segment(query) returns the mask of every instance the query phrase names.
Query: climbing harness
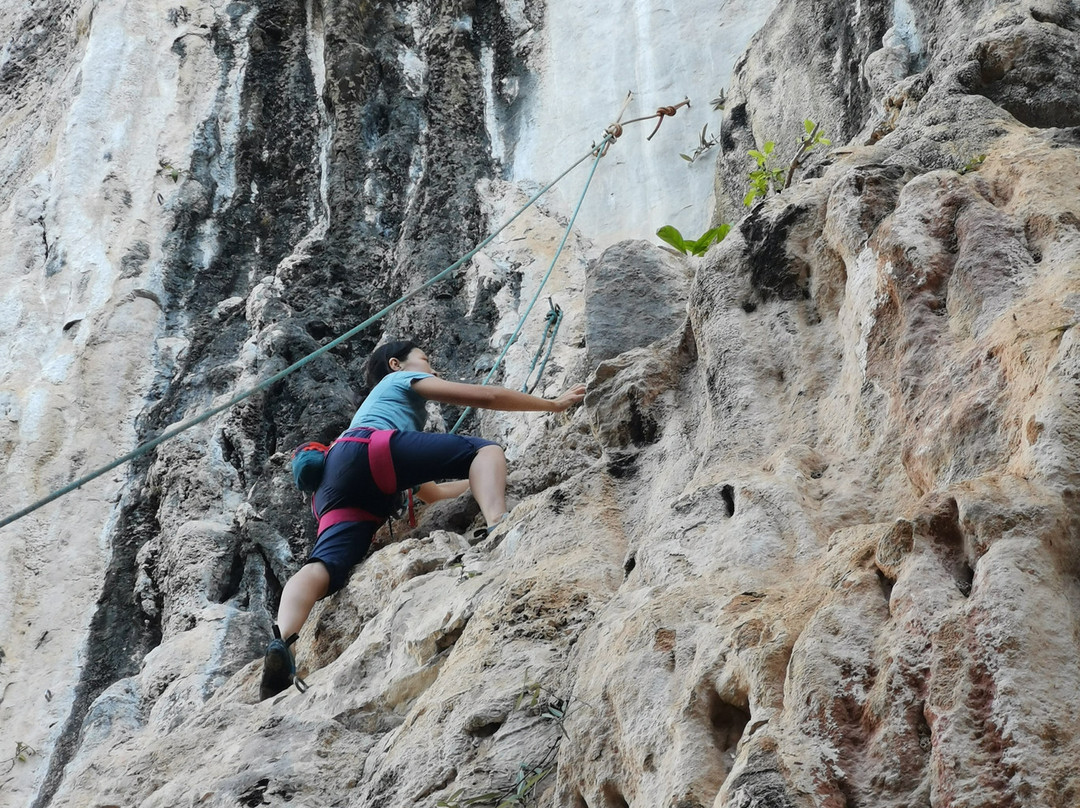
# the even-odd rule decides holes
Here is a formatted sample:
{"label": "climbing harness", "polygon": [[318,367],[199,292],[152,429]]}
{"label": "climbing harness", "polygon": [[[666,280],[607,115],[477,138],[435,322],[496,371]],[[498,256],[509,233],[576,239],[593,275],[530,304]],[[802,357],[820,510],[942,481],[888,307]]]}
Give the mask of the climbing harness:
{"label": "climbing harness", "polygon": [[[397,492],[397,480],[390,447],[390,439],[397,430],[391,429],[376,429],[362,426],[348,430],[332,443],[331,447],[338,443],[351,442],[368,444],[369,463],[373,479],[377,487],[383,494],[390,495]],[[351,434],[365,431],[366,435]]]}
{"label": "climbing harness", "polygon": [[[621,118],[633,97],[631,92],[626,98],[616,121],[606,129],[603,138],[554,179],[531,196],[528,201],[489,235],[455,262],[340,336],[254,386],[192,418],[173,427],[111,462],[79,478],[0,521],[0,528],[12,523],[118,467],[130,461],[146,455],[160,444],[204,422],[257,393],[265,390],[315,359],[330,351],[385,317],[468,262],[560,181],[591,156],[594,160],[583,191],[547,273],[499,358],[482,384],[488,383],[517,337],[564,247],[599,162],[606,154],[611,145],[622,135],[624,125],[655,118],[659,120],[648,140],[654,135],[665,118],[675,114],[679,107],[689,105],[689,99],[671,107],[661,107],[653,114],[621,123]],[[450,432],[455,432],[471,411],[468,407]]]}
{"label": "climbing harness", "polygon": [[[540,382],[555,343],[555,338],[562,320],[563,314],[562,310],[549,296],[549,311],[547,315],[544,334],[534,356],[525,380],[521,388],[522,392],[532,393]],[[547,349],[535,381],[530,387],[529,380],[546,345]]]}
{"label": "climbing harness", "polygon": [[[342,443],[359,443],[368,445],[368,460],[372,478],[380,492],[388,496],[398,493],[396,472],[390,447],[390,440],[396,430],[377,429],[363,426],[349,429],[327,446],[314,442],[306,442],[293,450],[292,461],[293,472],[298,488],[306,493],[314,493],[321,483],[326,457],[335,445]],[[312,511],[318,523],[318,535],[332,526],[344,521],[369,521],[382,524],[387,518],[372,514],[364,509],[347,507],[332,509],[320,514],[316,509],[313,496],[312,501]],[[408,499],[410,524],[415,527],[412,494],[410,490]]]}
{"label": "climbing harness", "polygon": [[[396,472],[390,447],[390,439],[397,430],[376,429],[367,427],[358,427],[348,430],[331,444],[354,442],[368,444],[368,460],[373,479],[378,489],[385,495],[393,495],[398,493]],[[321,514],[315,513],[318,524],[317,534],[320,534],[334,524],[345,521],[372,521],[382,524],[387,518],[373,515],[359,508],[337,508]],[[410,488],[407,492],[408,519],[410,527],[416,526],[413,492]],[[353,432],[365,432],[367,435],[354,435]],[[314,500],[312,506],[314,513]]]}

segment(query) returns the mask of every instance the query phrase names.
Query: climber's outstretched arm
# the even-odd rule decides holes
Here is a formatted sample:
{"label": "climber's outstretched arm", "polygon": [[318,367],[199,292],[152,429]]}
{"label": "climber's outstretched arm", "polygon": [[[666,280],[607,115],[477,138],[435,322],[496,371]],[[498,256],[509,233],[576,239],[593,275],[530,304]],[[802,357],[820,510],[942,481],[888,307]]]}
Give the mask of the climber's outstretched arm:
{"label": "climber's outstretched arm", "polygon": [[426,399],[448,404],[504,411],[562,412],[582,400],[585,394],[585,385],[581,384],[570,388],[555,399],[547,399],[502,387],[469,384],[446,381],[437,377],[427,377],[413,383],[413,389]]}

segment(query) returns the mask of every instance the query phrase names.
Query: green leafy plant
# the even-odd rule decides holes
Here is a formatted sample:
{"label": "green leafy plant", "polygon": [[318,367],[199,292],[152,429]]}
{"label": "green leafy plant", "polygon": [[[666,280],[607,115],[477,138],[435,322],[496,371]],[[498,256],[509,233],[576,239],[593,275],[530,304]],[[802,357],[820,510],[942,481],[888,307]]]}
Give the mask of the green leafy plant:
{"label": "green leafy plant", "polygon": [[756,161],[757,167],[749,172],[748,177],[750,185],[749,189],[743,200],[745,206],[750,206],[758,196],[765,196],[772,190],[779,191],[784,177],[784,170],[776,166],[773,156],[775,145],[775,141],[767,141],[761,150],[749,150],[747,154]]}
{"label": "green leafy plant", "polygon": [[982,165],[986,158],[987,154],[978,154],[971,157],[961,168],[959,172],[961,175],[977,170]]}
{"label": "green leafy plant", "polygon": [[709,229],[697,239],[686,240],[678,229],[670,225],[662,227],[656,232],[657,236],[681,253],[699,256],[704,255],[710,246],[723,240],[731,229],[731,225],[726,223],[717,227]]}
{"label": "green leafy plant", "polygon": [[[746,153],[755,161],[755,167],[748,172],[749,186],[743,200],[744,205],[750,207],[758,197],[765,197],[772,193],[779,193],[790,186],[796,172],[815,147],[831,145],[831,141],[825,137],[820,125],[806,118],[803,123],[805,133],[799,138],[798,148],[792,159],[787,164],[777,158],[775,141],[766,141],[760,150],[754,149]],[[656,235],[680,253],[698,256],[704,255],[712,244],[722,241],[730,231],[731,225],[726,223],[709,230],[696,239],[686,239],[675,226],[667,225],[656,231]],[[699,134],[699,145],[692,155],[681,154],[682,159],[692,163],[703,153],[720,142],[717,136],[707,137],[707,124]],[[979,155],[971,160],[961,173],[978,167],[986,155]],[[712,101],[714,110],[723,111],[726,100],[722,91],[720,96]]]}
{"label": "green leafy plant", "polygon": [[[693,164],[700,156],[712,148],[721,145],[721,155],[723,151],[719,135],[708,135],[708,124],[706,123],[703,127],[699,135],[699,144],[694,150],[692,154],[680,153],[680,157],[689,163]],[[718,96],[710,102],[713,110],[721,113],[721,124],[722,122],[722,113],[726,104],[725,92],[721,90]]]}
{"label": "green leafy plant", "polygon": [[692,164],[704,153],[720,143],[718,135],[707,136],[708,124],[705,124],[702,129],[699,135],[699,144],[691,154],[680,153],[681,158]]}
{"label": "green leafy plant", "polygon": [[9,765],[4,773],[10,772],[14,767],[17,762],[26,762],[28,758],[38,753],[35,749],[24,743],[20,742],[16,742],[16,747],[15,754],[8,761]]}
{"label": "green leafy plant", "polygon": [[177,182],[184,172],[164,160],[159,160],[159,165],[160,167],[157,173],[158,175],[166,177],[170,179],[175,183]]}
{"label": "green leafy plant", "polygon": [[798,150],[786,167],[775,162],[775,141],[767,141],[761,150],[749,150],[748,155],[755,160],[756,166],[748,174],[750,187],[744,198],[744,205],[749,206],[759,197],[767,196],[771,191],[778,193],[790,186],[796,171],[802,164],[809,152],[819,145],[830,145],[831,141],[825,137],[820,125],[807,118],[804,122],[805,134],[800,138]]}

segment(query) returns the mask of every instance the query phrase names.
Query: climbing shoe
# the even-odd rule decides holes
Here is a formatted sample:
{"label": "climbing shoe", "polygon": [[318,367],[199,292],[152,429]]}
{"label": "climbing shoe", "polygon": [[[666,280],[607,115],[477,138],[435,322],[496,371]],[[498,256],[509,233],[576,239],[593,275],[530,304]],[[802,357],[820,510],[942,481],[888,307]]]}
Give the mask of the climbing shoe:
{"label": "climbing shoe", "polygon": [[473,530],[469,541],[470,545],[475,545],[486,539],[502,524],[509,514],[505,511],[494,524],[488,526],[477,528]]}
{"label": "climbing shoe", "polygon": [[270,643],[264,657],[264,664],[260,688],[260,701],[277,695],[285,690],[292,684],[301,692],[306,692],[307,686],[296,673],[295,661],[289,648],[298,638],[298,634],[294,634],[286,640],[282,640],[278,626],[273,625],[274,638]]}

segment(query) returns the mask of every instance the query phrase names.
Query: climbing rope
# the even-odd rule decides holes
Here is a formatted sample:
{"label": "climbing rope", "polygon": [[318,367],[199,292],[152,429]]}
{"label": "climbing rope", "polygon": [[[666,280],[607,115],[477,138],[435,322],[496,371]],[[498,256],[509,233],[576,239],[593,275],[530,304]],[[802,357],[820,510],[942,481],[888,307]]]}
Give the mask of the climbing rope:
{"label": "climbing rope", "polygon": [[[604,142],[595,150],[595,157],[581,194],[564,231],[562,238],[547,270],[537,289],[515,329],[493,366],[481,384],[487,385],[493,377],[520,333],[531,311],[548,280],[563,250],[585,198],[599,162],[607,152],[607,148],[615,137],[609,131],[605,135]],[[467,407],[449,432],[455,434],[473,410],[473,407]]]}
{"label": "climbing rope", "polygon": [[[562,310],[549,296],[549,311],[546,318],[545,331],[535,353],[524,383],[520,391],[532,394],[541,380],[555,343],[555,339],[563,316]],[[546,345],[547,349],[535,381],[530,387],[529,380]]]}
{"label": "climbing rope", "polygon": [[[481,384],[486,386],[493,377],[520,333],[524,324],[547,282],[564,247],[583,202],[599,162],[606,154],[611,145],[622,135],[624,125],[657,118],[657,124],[648,139],[655,135],[665,117],[674,116],[679,108],[690,105],[689,99],[672,106],[658,108],[657,113],[632,119],[623,123],[621,119],[633,97],[633,93],[628,93],[616,121],[607,127],[604,138],[599,145],[594,145],[595,158],[581,195],[563,234],[562,238],[549,267],[536,292],[527,307],[516,328],[491,369]],[[468,406],[451,429],[451,434],[456,433],[474,409]]]}
{"label": "climbing rope", "polygon": [[[12,523],[118,467],[130,461],[146,455],[160,444],[204,422],[272,385],[346,341],[389,314],[469,261],[561,180],[591,156],[595,157],[585,188],[586,192],[599,161],[623,131],[617,119],[618,134],[612,134],[610,126],[602,139],[549,183],[536,192],[528,201],[494,231],[458,260],[345,333],[277,373],[226,401],[187,421],[182,422],[113,461],[79,478],[0,521],[0,529]],[[554,266],[554,261],[513,335],[484,383],[489,381],[505,354],[516,338]],[[658,128],[666,112],[662,116],[658,110],[656,114],[637,119],[631,122],[659,117]],[[633,95],[629,93],[619,114],[620,120]],[[561,252],[569,233],[569,226],[556,254],[556,259]],[[570,222],[571,226],[584,199],[584,191]],[[456,430],[468,413],[467,409],[453,429]],[[690,103],[685,101],[676,106]]]}

